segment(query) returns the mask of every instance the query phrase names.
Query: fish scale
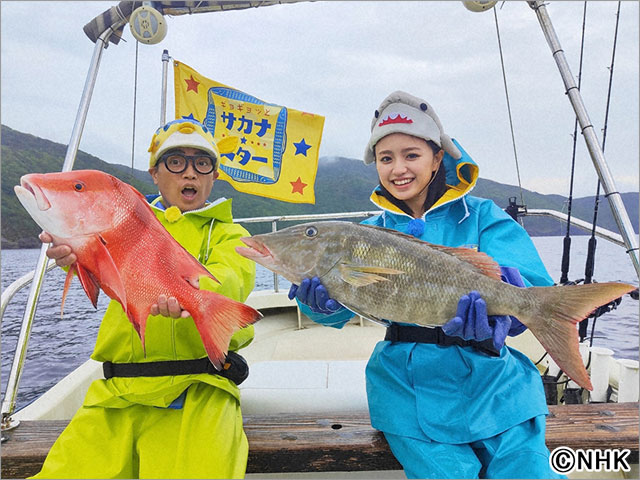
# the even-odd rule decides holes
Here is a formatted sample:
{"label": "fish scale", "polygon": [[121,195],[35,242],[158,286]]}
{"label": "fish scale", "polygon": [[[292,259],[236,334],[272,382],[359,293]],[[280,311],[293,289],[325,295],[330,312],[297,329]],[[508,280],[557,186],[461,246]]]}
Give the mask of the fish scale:
{"label": "fish scale", "polygon": [[[343,242],[344,246],[353,245],[348,256],[342,260],[355,265],[387,267],[405,272],[390,280],[359,287],[344,282],[339,271],[335,267],[320,278],[330,292],[342,291],[343,304],[352,306],[362,302],[370,305],[369,313],[374,310],[378,318],[405,323],[408,318],[423,325],[435,326],[443,324],[455,315],[458,298],[472,290],[482,290],[482,295],[487,298],[492,306],[491,314],[499,314],[507,309],[499,307],[513,298],[498,293],[502,291],[492,287],[493,280],[475,273],[460,275],[452,263],[449,255],[437,253],[428,257],[419,254],[419,248],[412,249],[414,241],[401,236],[390,236],[374,230],[369,236],[368,243],[362,242],[358,237],[343,236],[348,240]],[[425,296],[425,289],[427,297],[449,298],[449,301],[425,303],[419,299]]]}
{"label": "fish scale", "polygon": [[318,276],[331,297],[356,313],[375,321],[384,320],[430,326],[442,325],[455,316],[459,299],[472,291],[478,291],[486,303],[488,315],[513,315],[528,327],[555,361],[572,379],[585,388],[593,388],[578,349],[578,333],[575,325],[597,308],[635,289],[633,285],[617,282],[584,285],[520,288],[501,282],[500,266],[484,253],[466,248],[454,248],[431,244],[392,230],[347,222],[328,221],[301,224],[278,231],[242,239],[248,247],[237,247],[238,252],[298,285],[306,278]]}

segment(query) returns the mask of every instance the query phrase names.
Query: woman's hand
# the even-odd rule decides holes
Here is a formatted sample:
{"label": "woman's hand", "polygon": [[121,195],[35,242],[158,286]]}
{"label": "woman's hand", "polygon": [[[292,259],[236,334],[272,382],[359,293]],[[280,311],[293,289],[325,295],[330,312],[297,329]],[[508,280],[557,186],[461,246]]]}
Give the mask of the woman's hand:
{"label": "woman's hand", "polygon": [[313,277],[312,279],[306,278],[301,282],[300,286],[292,284],[288,295],[289,299],[297,298],[300,302],[309,306],[313,312],[329,314],[337,311],[343,308],[341,304],[330,297],[326,289],[322,284],[318,277]]}
{"label": "woman's hand", "polygon": [[478,292],[472,291],[467,295],[463,295],[459,301],[456,316],[441,327],[446,335],[460,337],[466,340],[480,341],[492,338],[494,346],[498,351],[503,347],[507,335],[510,329],[512,321],[511,317],[507,316],[487,316],[487,305]]}

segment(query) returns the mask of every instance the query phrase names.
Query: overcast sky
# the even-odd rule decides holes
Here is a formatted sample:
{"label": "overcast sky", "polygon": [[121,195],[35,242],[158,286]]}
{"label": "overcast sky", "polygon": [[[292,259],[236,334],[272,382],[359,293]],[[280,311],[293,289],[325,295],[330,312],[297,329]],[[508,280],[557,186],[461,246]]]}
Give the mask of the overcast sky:
{"label": "overcast sky", "polygon": [[[381,101],[394,90],[404,90],[431,102],[449,135],[457,139],[480,166],[480,177],[517,186],[518,181],[493,11],[473,14],[458,1],[390,2],[334,2],[318,1],[208,14],[168,17],[168,35],[160,45],[139,45],[136,125],[133,143],[133,108],[136,42],[126,26],[123,43],[109,46],[104,53],[80,148],[111,163],[130,164],[135,143],[134,166],[146,170],[150,137],[160,122],[161,58],[163,49],[209,78],[244,91],[263,100],[326,116],[320,156],[361,158],[368,139],[371,116]],[[65,144],[69,141],[94,46],[81,27],[116,2],[1,2],[1,121],[8,127]],[[543,193],[568,194],[575,118],[555,63],[533,10],[523,1],[498,2],[499,29],[503,50],[522,187]],[[638,191],[639,149],[638,1],[622,1],[605,154],[619,191]],[[585,47],[581,91],[591,120],[602,139],[616,17],[617,2],[588,2]],[[578,76],[583,2],[552,1],[546,6],[574,75]],[[597,178],[582,137],[578,134],[575,195],[583,196],[595,194]],[[170,70],[168,117],[173,118],[172,74]]]}

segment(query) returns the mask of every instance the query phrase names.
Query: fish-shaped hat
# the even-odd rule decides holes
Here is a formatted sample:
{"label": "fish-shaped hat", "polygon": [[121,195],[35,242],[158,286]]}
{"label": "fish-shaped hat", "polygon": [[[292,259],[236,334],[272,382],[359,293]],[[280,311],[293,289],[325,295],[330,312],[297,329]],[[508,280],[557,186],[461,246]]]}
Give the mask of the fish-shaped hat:
{"label": "fish-shaped hat", "polygon": [[402,91],[396,91],[385,98],[376,111],[371,123],[371,136],[365,150],[364,159],[365,164],[375,163],[375,157],[374,148],[379,140],[392,133],[403,133],[432,141],[442,148],[455,159],[460,159],[462,155],[449,136],[445,134],[441,123],[435,111],[428,102]]}
{"label": "fish-shaped hat", "polygon": [[152,138],[151,144],[148,151],[150,152],[150,161],[149,166],[154,167],[163,153],[173,148],[188,147],[199,149],[208,153],[216,159],[216,168],[220,154],[219,149],[214,139],[213,135],[204,125],[197,121],[192,119],[178,119],[169,122],[163,126],[157,129]]}

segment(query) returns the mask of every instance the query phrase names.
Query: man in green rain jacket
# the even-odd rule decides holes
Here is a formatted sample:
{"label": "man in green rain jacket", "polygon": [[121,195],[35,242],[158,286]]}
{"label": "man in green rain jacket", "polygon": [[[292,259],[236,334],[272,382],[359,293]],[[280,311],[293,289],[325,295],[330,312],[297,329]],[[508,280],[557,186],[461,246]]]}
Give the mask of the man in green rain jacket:
{"label": "man in green rain jacket", "polygon": [[[228,359],[235,359],[225,376],[212,373],[210,363],[202,372],[157,376],[169,360],[173,369],[186,365],[183,361],[206,359],[206,352],[192,318],[182,310],[176,299],[160,296],[147,322],[145,356],[138,336],[119,303],[111,300],[101,324],[92,358],[106,364],[105,378],[92,383],[81,407],[51,449],[37,478],[244,478],[248,454],[248,444],[243,429],[238,385],[246,373],[242,359],[231,352]],[[156,216],[172,236],[219,280],[219,285],[207,278],[201,279],[200,288],[217,292],[237,301],[244,302],[255,285],[255,263],[236,254],[235,248],[248,233],[244,228],[233,223],[230,200],[206,202],[218,173],[219,149],[209,131],[195,120],[174,120],[158,130],[152,139],[149,171],[161,194],[148,197]],[[47,255],[66,267],[75,261],[75,256],[66,244],[48,248]],[[249,344],[253,338],[253,325],[234,333],[228,349],[233,352]],[[123,364],[135,376],[119,376],[118,370]],[[50,243],[51,237],[44,231],[40,240]],[[161,368],[151,373],[150,366]]]}

